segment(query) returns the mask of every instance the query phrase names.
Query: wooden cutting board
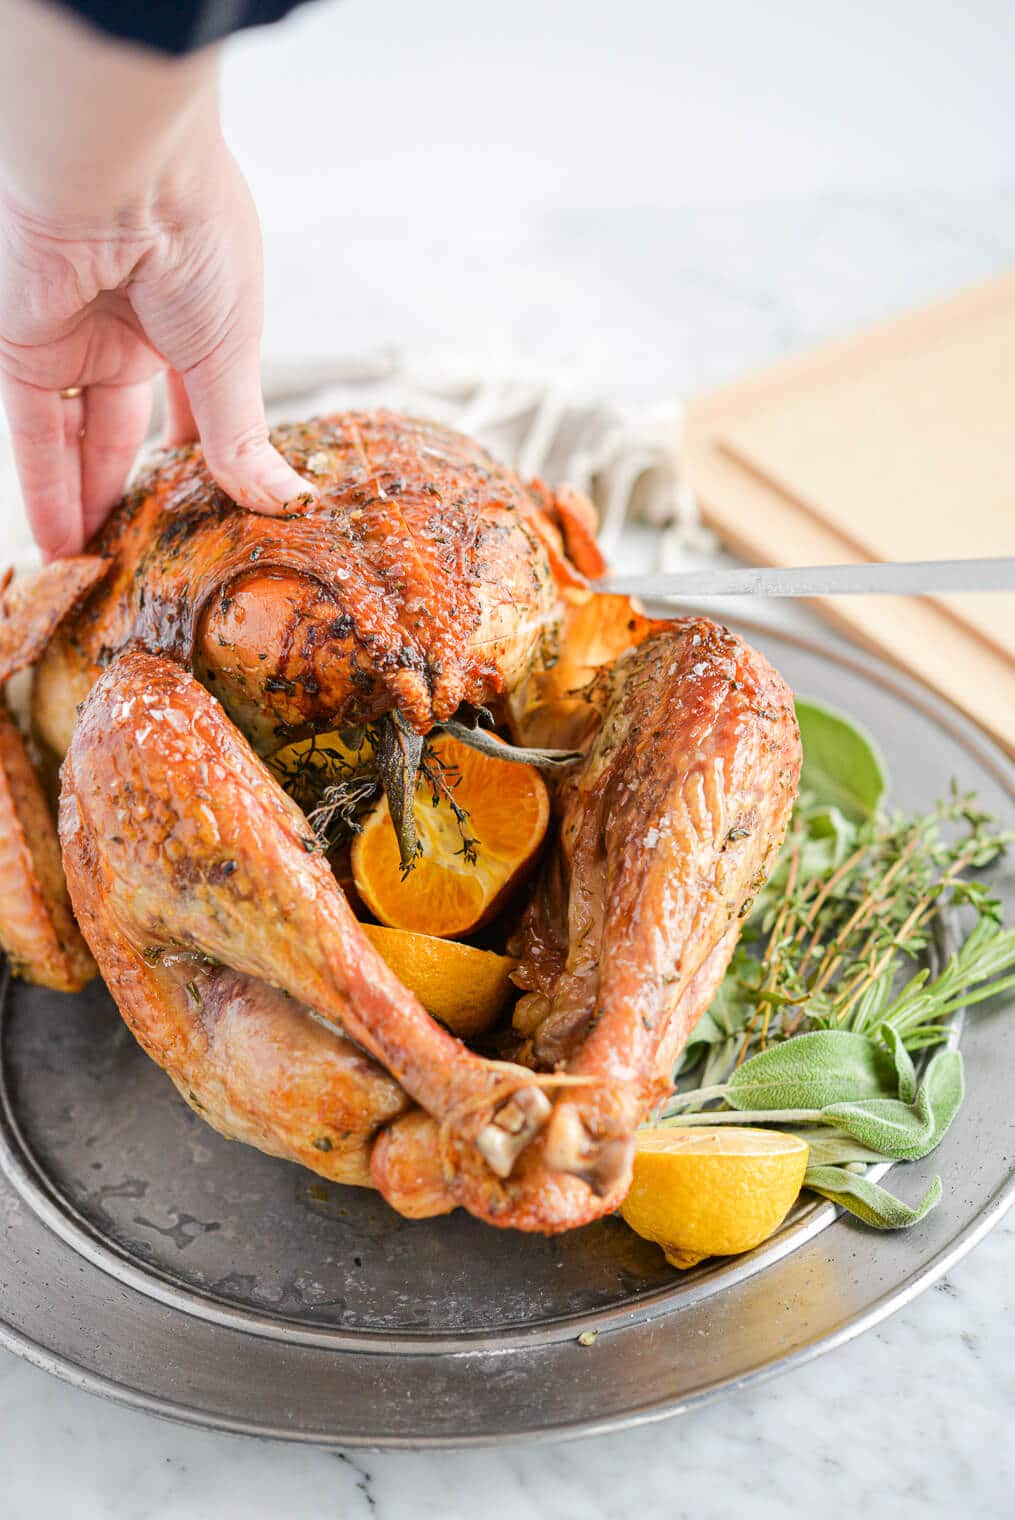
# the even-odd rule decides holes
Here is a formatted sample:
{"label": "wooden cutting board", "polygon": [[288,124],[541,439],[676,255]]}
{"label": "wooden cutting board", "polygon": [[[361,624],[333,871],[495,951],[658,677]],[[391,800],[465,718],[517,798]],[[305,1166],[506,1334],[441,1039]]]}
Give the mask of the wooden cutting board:
{"label": "wooden cutting board", "polygon": [[[706,519],[729,545],[753,562],[781,565],[1015,554],[1015,272],[700,397],[688,409],[686,443],[689,478]],[[816,601],[814,606],[865,644],[918,676],[965,711],[1015,754],[1015,594],[914,598],[851,597]]]}

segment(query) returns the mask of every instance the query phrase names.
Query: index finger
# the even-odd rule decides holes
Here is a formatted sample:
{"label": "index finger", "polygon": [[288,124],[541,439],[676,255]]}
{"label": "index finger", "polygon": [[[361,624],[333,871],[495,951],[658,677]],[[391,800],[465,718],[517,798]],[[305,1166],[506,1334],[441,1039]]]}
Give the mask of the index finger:
{"label": "index finger", "polygon": [[58,393],[31,386],[8,375],[0,376],[0,389],[10,427],[14,455],[32,535],[47,560],[81,552],[84,535],[79,473],[76,482],[70,478],[71,455],[65,444],[69,406],[75,406],[80,427],[80,403],[64,401]]}

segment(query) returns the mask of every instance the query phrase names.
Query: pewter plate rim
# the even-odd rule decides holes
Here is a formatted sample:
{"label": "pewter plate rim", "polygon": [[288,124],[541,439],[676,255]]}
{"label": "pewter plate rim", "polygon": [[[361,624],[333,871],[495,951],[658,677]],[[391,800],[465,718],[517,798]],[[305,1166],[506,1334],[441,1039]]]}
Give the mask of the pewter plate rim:
{"label": "pewter plate rim", "polygon": [[[778,1265],[827,1232],[839,1213],[829,1204],[816,1204],[771,1242],[737,1262],[724,1263],[678,1296],[667,1288],[651,1290],[631,1305],[560,1318],[547,1326],[507,1328],[493,1336],[469,1330],[450,1337],[413,1333],[403,1336],[302,1327],[271,1315],[259,1316],[227,1305],[224,1318],[215,1299],[166,1278],[167,1290],[153,1288],[152,1275],[138,1268],[122,1270],[108,1244],[82,1220],[81,1224],[101,1245],[99,1251],[83,1249],[78,1225],[70,1218],[70,1205],[57,1193],[40,1213],[37,1196],[26,1200],[45,1223],[52,1250],[74,1250],[90,1270],[115,1280],[120,1292],[139,1292],[159,1301],[189,1321],[204,1318],[208,1334],[243,1319],[242,1333],[261,1338],[270,1364],[273,1342],[324,1350],[350,1364],[364,1357],[403,1359],[408,1356],[463,1362],[509,1350],[517,1356],[572,1354],[577,1334],[594,1327],[611,1341],[634,1330],[708,1308],[705,1300],[740,1289],[764,1268],[765,1282],[775,1288]],[[807,1360],[867,1329],[928,1286],[983,1237],[1015,1200],[1015,1167],[942,1248],[930,1254],[912,1253],[913,1270],[858,1312],[792,1352],[758,1359],[754,1365],[675,1397],[651,1400],[594,1418],[570,1418],[567,1409],[529,1429],[488,1430],[447,1435],[421,1429],[409,1432],[301,1429],[260,1416],[245,1418],[132,1386],[23,1333],[0,1317],[0,1344],[70,1382],[110,1398],[176,1420],[237,1432],[326,1445],[461,1447],[513,1440],[550,1440],[620,1428],[673,1414],[717,1396],[724,1389],[756,1380]],[[1015,771],[999,749],[966,719],[921,687],[872,659],[822,641],[739,619],[736,625],[760,640],[793,645],[880,684],[899,702],[919,709],[949,732],[1010,795],[1015,797]],[[37,1194],[38,1183],[10,1176],[11,1150],[3,1159],[7,1179],[26,1198],[25,1187]],[[855,1239],[855,1229],[843,1220],[831,1232],[841,1247],[843,1231]],[[863,1235],[873,1256],[878,1237]]]}

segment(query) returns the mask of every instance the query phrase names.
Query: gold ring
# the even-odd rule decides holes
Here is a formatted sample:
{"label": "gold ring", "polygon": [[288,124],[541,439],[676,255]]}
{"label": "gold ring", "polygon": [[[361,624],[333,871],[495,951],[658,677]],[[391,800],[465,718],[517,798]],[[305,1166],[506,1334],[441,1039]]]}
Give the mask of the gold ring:
{"label": "gold ring", "polygon": [[84,387],[78,386],[72,386],[59,390],[60,399],[69,400],[75,399],[83,395]]}

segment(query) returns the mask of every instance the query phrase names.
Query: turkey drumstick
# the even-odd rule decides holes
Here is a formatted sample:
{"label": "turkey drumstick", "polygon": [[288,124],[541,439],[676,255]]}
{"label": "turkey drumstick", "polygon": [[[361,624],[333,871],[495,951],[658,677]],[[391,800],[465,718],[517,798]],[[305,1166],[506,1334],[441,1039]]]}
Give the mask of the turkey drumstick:
{"label": "turkey drumstick", "polygon": [[515,1027],[523,1038],[520,1057],[537,1066],[600,1082],[561,1093],[546,1134],[546,1158],[551,1167],[585,1177],[594,1189],[612,1195],[629,1184],[633,1128],[669,1089],[673,1064],[721,979],[751,901],[771,870],[795,800],[801,753],[791,694],[765,659],[731,632],[703,618],[658,622],[641,644],[601,670],[585,696],[602,714],[582,768],[561,783],[560,846],[531,904],[516,948],[523,963],[515,979],[526,992],[515,1011]]}
{"label": "turkey drumstick", "polygon": [[[636,1126],[670,1089],[673,1064],[723,976],[751,899],[771,870],[792,808],[800,767],[799,737],[790,692],[763,657],[725,629],[703,619],[650,622],[634,614],[629,627],[644,642],[602,666],[581,694],[588,711],[577,727],[592,727],[583,764],[559,783],[560,830],[513,947],[522,960],[514,979],[524,992],[515,1009],[516,1058],[559,1079],[553,1114],[505,1182],[480,1174],[467,1156],[458,1162],[442,1197],[437,1127],[417,1114],[400,1119],[380,1135],[370,1162],[374,1180],[402,1212],[441,1211],[457,1201],[496,1224],[545,1232],[577,1226],[616,1209],[629,1185]],[[571,742],[576,731],[573,692],[558,710],[567,729],[554,733],[550,704],[535,708],[522,723],[523,738],[538,730],[542,743]]]}
{"label": "turkey drumstick", "polygon": [[[412,1097],[440,1120],[462,1111],[468,1141],[501,1155],[502,1139],[493,1109],[504,1078],[435,1022],[388,968],[359,927],[299,808],[282,791],[213,697],[178,665],[135,649],[120,656],[96,684],[83,708],[63,769],[60,826],[70,896],[100,968],[114,986],[123,981],[121,960],[157,962],[166,951],[196,953],[287,993],[328,1021],[379,1061]],[[511,1146],[520,1151],[544,1119],[549,1106],[529,1072],[519,1068],[518,1090],[505,1106]],[[91,907],[100,898],[101,916]]]}

